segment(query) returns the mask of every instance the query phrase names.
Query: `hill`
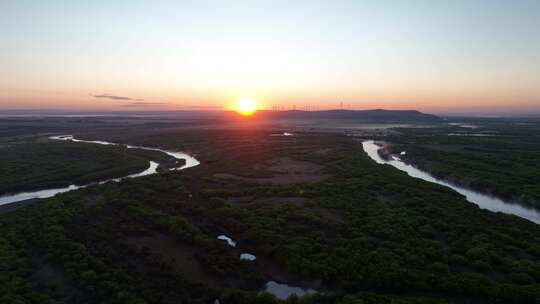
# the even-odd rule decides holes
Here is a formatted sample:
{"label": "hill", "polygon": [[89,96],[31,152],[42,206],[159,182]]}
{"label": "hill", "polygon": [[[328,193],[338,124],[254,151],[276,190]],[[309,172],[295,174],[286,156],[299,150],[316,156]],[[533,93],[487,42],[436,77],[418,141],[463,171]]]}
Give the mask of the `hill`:
{"label": "hill", "polygon": [[354,120],[364,122],[420,122],[429,123],[442,121],[439,117],[431,114],[427,114],[416,110],[392,110],[376,109],[374,110],[336,110],[314,111],[301,111],[297,110],[285,111],[261,111],[256,115],[270,118],[299,119],[327,119]]}

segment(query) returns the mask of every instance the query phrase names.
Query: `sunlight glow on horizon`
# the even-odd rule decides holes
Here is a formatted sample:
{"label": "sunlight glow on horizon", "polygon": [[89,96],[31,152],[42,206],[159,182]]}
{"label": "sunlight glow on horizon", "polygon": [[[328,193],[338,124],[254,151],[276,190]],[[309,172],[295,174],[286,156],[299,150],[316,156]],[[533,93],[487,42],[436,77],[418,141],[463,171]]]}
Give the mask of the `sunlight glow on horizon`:
{"label": "sunlight glow on horizon", "polygon": [[0,67],[0,109],[124,110],[229,110],[240,95],[257,97],[256,109],[327,109],[344,107],[352,109],[386,108],[431,111],[488,111],[494,109],[540,109],[540,34],[538,28],[540,17],[540,0],[485,0],[425,1],[421,0],[357,1],[325,1],[313,0],[258,2],[233,1],[208,4],[196,2],[160,0],[153,2],[70,2],[69,6],[62,2],[20,0],[0,2],[0,9],[4,14],[0,21]]}
{"label": "sunlight glow on horizon", "polygon": [[236,105],[236,110],[241,114],[245,116],[248,116],[254,113],[257,109],[257,104],[255,99],[253,98],[240,98]]}

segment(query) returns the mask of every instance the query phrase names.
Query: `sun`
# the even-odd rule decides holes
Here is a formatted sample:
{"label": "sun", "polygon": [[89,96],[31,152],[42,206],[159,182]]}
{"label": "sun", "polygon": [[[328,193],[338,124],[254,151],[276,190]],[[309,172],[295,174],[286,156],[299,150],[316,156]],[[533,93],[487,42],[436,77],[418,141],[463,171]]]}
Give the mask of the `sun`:
{"label": "sun", "polygon": [[252,115],[257,109],[257,103],[256,99],[252,98],[240,98],[235,105],[235,110],[242,115],[247,116]]}

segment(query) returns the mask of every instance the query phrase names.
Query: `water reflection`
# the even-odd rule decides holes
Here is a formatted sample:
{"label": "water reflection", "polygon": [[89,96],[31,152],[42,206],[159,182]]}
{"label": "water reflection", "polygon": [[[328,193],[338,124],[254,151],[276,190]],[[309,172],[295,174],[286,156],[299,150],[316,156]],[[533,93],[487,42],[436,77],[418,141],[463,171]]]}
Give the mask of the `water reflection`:
{"label": "water reflection", "polygon": [[312,294],[318,291],[311,289],[305,289],[298,287],[290,286],[286,284],[282,284],[272,281],[266,283],[265,287],[265,291],[273,295],[277,298],[282,300],[286,300],[288,298],[293,295],[300,297],[308,294]]}
{"label": "water reflection", "polygon": [[225,235],[220,235],[216,238],[220,240],[226,241],[228,245],[232,247],[236,247],[236,242],[234,241],[229,237]]}
{"label": "water reflection", "polygon": [[540,212],[533,208],[514,203],[506,202],[500,199],[477,192],[473,190],[461,187],[436,178],[426,172],[420,170],[410,165],[405,163],[395,156],[390,160],[385,160],[379,155],[378,151],[381,147],[370,140],[362,142],[363,149],[370,157],[372,159],[379,164],[387,164],[407,173],[413,177],[422,179],[426,181],[434,183],[448,187],[465,196],[468,201],[477,205],[481,208],[496,212],[499,212],[516,215],[529,220],[538,224],[540,224]]}
{"label": "water reflection", "polygon": [[255,261],[256,260],[256,256],[248,253],[242,253],[240,256],[240,260],[253,261]]}
{"label": "water reflection", "polygon": [[[148,169],[141,172],[118,178],[109,179],[95,183],[91,183],[84,185],[72,185],[65,187],[26,192],[11,194],[0,196],[0,205],[8,204],[31,199],[40,199],[53,197],[58,194],[83,188],[95,184],[102,184],[113,181],[115,183],[127,178],[136,178],[157,173],[158,163],[150,160]],[[185,160],[184,164],[178,167],[173,168],[170,170],[181,170],[196,166],[201,163],[198,160],[191,156],[182,152],[176,152],[155,148],[139,146],[134,146],[126,145],[126,148],[131,149],[139,149],[157,151],[167,154],[179,160]],[[106,145],[121,145],[121,144],[97,140],[91,141],[77,139],[70,135],[63,135],[59,136],[53,136],[48,139],[54,140],[58,140],[78,142],[84,143]]]}

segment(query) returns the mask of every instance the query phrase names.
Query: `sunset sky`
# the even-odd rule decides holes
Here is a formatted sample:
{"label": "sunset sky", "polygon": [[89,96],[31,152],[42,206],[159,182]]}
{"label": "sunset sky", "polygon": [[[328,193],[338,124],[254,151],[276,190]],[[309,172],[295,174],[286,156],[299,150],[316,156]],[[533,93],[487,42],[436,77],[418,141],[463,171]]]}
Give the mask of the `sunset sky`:
{"label": "sunset sky", "polygon": [[0,109],[133,110],[221,109],[241,98],[255,98],[260,108],[270,108],[274,105],[301,109],[307,106],[322,109],[344,107],[358,109],[376,108],[417,109],[429,112],[463,112],[540,111],[540,1],[455,0],[351,1],[95,1],[18,1],[0,1]]}

